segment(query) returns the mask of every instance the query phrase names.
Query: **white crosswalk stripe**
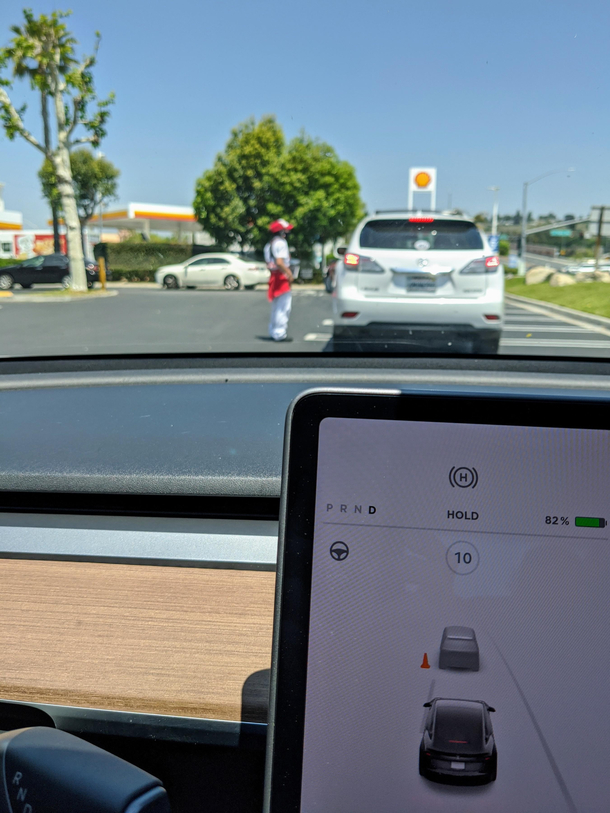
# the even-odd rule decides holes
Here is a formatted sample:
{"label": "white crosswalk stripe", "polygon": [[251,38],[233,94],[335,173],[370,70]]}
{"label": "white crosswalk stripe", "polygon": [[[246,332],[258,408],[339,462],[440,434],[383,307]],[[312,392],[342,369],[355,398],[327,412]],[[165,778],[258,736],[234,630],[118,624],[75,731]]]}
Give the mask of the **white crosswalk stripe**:
{"label": "white crosswalk stripe", "polygon": [[[545,348],[571,349],[577,354],[586,355],[588,350],[607,350],[610,354],[610,338],[603,329],[595,325],[588,328],[586,324],[586,317],[583,313],[583,320],[562,319],[560,315],[536,313],[528,308],[521,308],[512,304],[507,306],[505,313],[505,322],[500,343],[501,348],[507,350],[511,348],[530,349],[537,354]],[[543,307],[543,302],[531,304]]]}
{"label": "white crosswalk stripe", "polygon": [[503,329],[504,332],[508,331],[543,332],[553,332],[578,333],[591,334],[591,331],[585,328],[580,328],[572,326],[558,326],[555,324],[551,323],[544,326],[531,324],[525,325],[506,325]]}
{"label": "white crosswalk stripe", "polygon": [[584,341],[565,339],[542,339],[538,338],[534,339],[522,338],[524,339],[501,339],[500,344],[501,347],[529,347],[535,349],[547,347],[566,348],[572,348],[607,349],[610,351],[610,341],[582,340]]}
{"label": "white crosswalk stripe", "polygon": [[[535,312],[536,309],[544,307],[544,303],[532,302],[532,309],[511,304],[507,304],[500,345],[500,349],[507,353],[523,354],[528,352],[535,355],[544,354],[545,348],[551,352],[553,347],[558,355],[564,355],[563,351],[573,351],[569,355],[592,355],[587,351],[607,351],[603,355],[610,355],[610,332],[603,324],[587,323],[585,313],[581,320],[578,315]],[[333,319],[325,318],[316,323],[320,332],[311,332],[304,335],[302,341],[310,343],[328,343],[332,338]],[[326,296],[324,291],[299,291],[299,296]]]}

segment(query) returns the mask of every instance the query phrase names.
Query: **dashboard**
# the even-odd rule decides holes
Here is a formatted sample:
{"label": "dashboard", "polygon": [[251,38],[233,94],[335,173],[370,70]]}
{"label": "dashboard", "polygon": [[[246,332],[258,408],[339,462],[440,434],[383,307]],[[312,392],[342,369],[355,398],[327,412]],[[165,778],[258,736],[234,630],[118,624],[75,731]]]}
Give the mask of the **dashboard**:
{"label": "dashboard", "polygon": [[[0,361],[0,417],[4,428],[0,441],[0,633],[5,644],[0,681],[0,698],[35,705],[50,713],[58,727],[94,741],[161,777],[169,789],[173,810],[188,809],[194,797],[212,788],[209,809],[250,811],[261,807],[285,414],[291,401],[307,388],[339,386],[435,393],[503,394],[513,398],[555,395],[568,399],[588,398],[610,402],[610,380],[604,362],[501,359],[296,358],[131,358],[42,361]],[[239,770],[244,782],[230,782],[234,771]]]}

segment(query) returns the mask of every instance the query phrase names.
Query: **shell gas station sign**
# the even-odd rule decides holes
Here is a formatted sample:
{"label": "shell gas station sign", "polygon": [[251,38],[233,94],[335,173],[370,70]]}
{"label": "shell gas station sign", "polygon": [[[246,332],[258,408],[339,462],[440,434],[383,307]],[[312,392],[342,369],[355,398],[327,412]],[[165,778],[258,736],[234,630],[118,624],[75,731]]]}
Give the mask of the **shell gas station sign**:
{"label": "shell gas station sign", "polygon": [[437,169],[434,167],[414,167],[409,169],[408,206],[409,209],[414,209],[413,200],[415,192],[425,192],[430,193],[430,209],[434,211],[436,204],[436,187]]}

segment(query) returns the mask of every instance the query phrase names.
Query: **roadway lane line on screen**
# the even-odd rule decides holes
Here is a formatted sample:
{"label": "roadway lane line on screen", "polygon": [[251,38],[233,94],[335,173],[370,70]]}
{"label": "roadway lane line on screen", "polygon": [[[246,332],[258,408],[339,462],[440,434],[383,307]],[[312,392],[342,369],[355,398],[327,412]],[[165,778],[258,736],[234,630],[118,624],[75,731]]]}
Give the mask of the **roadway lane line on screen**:
{"label": "roadway lane line on screen", "polygon": [[487,634],[492,642],[505,666],[519,694],[532,723],[548,761],[552,771],[555,777],[570,813],[578,813],[577,807],[572,797],[558,765],[554,757],[551,749],[537,720],[532,708],[529,703],[526,696],[508,662],[497,644],[488,632]]}

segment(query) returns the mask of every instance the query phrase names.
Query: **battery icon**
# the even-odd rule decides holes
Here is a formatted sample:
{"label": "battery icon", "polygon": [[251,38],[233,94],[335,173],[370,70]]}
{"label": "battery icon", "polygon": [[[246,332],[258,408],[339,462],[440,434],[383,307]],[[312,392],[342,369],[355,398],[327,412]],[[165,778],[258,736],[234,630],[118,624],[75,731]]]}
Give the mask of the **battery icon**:
{"label": "battery icon", "polygon": [[575,517],[575,525],[578,527],[582,527],[603,528],[607,525],[607,521],[603,518],[591,517]]}

